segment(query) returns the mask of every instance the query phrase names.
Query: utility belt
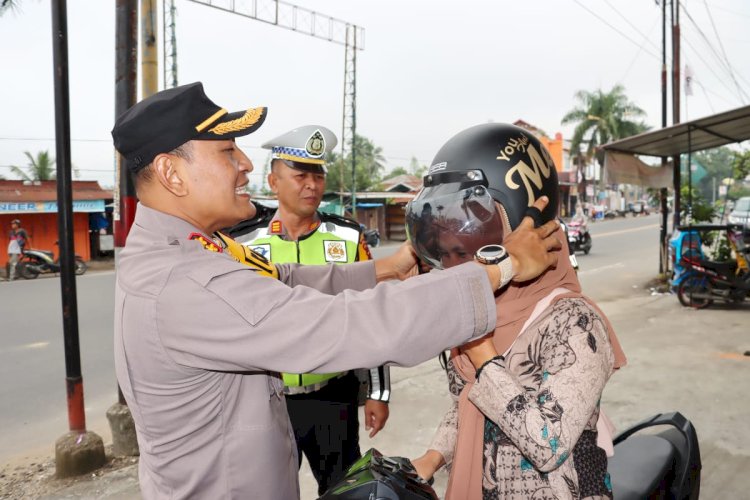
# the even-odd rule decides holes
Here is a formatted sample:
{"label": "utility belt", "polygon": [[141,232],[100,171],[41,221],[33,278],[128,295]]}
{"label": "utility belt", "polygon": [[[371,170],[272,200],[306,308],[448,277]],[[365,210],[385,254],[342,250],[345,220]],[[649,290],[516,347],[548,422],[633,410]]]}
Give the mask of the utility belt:
{"label": "utility belt", "polygon": [[282,376],[284,383],[284,394],[289,395],[307,394],[318,391],[327,385],[333,380],[344,377],[349,372],[339,372],[341,373],[318,374],[299,374],[283,373]]}

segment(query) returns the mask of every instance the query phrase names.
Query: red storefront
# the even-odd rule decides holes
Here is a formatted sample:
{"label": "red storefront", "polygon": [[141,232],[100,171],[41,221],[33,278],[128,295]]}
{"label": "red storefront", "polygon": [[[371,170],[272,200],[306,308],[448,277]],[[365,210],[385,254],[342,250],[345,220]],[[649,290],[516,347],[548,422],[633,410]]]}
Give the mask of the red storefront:
{"label": "red storefront", "polygon": [[[58,240],[57,215],[57,185],[55,181],[30,182],[17,180],[0,180],[0,227],[2,231],[3,239],[0,245],[0,266],[4,267],[8,260],[7,249],[11,220],[20,219],[22,228],[26,230],[29,236],[28,248],[52,250],[57,258],[58,250],[56,244]],[[87,261],[91,259],[90,229],[92,217],[101,217],[105,212],[105,204],[113,198],[112,192],[102,189],[96,181],[72,181],[74,242],[75,252]]]}

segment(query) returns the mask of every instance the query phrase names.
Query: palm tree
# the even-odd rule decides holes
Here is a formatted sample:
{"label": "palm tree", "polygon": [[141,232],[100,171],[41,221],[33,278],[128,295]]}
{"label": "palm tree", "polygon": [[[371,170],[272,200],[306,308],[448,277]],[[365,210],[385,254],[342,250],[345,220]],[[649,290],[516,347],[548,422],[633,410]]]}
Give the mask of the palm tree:
{"label": "palm tree", "polygon": [[38,152],[36,158],[27,151],[23,152],[27,157],[30,163],[25,167],[26,171],[17,166],[11,166],[11,171],[26,181],[40,181],[55,180],[55,160],[49,156],[48,151],[42,151]]}
{"label": "palm tree", "polygon": [[631,136],[647,130],[649,128],[643,121],[634,121],[630,118],[642,118],[647,114],[629,100],[624,92],[624,87],[618,84],[613,87],[611,91],[605,93],[600,89],[594,92],[578,91],[575,95],[578,105],[563,117],[562,124],[577,123],[571,141],[571,151],[579,151],[582,145],[586,145],[585,155],[590,161],[594,156],[602,169],[605,155],[598,147],[611,141]]}

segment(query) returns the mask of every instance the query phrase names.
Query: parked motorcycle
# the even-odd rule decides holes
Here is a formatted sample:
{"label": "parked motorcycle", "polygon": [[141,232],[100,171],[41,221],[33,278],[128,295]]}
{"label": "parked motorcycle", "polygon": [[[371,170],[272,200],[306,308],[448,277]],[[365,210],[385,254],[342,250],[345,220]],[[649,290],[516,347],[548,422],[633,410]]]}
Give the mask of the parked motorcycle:
{"label": "parked motorcycle", "polygon": [[379,230],[375,228],[373,229],[367,229],[364,224],[360,224],[361,227],[364,233],[365,239],[368,246],[373,248],[378,246],[380,243],[380,235]]}
{"label": "parked motorcycle", "polygon": [[569,244],[571,248],[571,254],[573,254],[577,251],[583,251],[587,256],[592,248],[592,239],[587,228],[587,224],[585,221],[578,219],[573,219],[567,224]]}
{"label": "parked motorcycle", "polygon": [[[614,498],[619,500],[654,499],[698,500],[700,490],[700,475],[702,466],[697,435],[692,423],[679,413],[658,414],[635,425],[616,436],[614,440],[614,456],[609,459],[608,468],[612,484]],[[437,500],[438,496],[430,484],[419,477],[410,461],[402,457],[388,457],[371,448],[348,470],[345,477],[325,492],[318,500]],[[638,434],[643,430],[658,426],[669,427],[656,433]]]}
{"label": "parked motorcycle", "polygon": [[[655,415],[629,428],[614,438],[614,456],[609,459],[608,466],[613,489],[613,497],[618,500],[655,499],[698,500],[700,491],[700,475],[702,466],[697,434],[691,422],[678,412]],[[667,428],[656,433],[638,434],[641,430],[652,428],[658,426],[666,426]]]}
{"label": "parked motorcycle", "polygon": [[741,226],[693,226],[699,230],[725,230],[730,247],[736,257],[734,261],[718,262],[704,259],[702,253],[696,252],[685,253],[680,260],[679,264],[682,271],[677,289],[678,299],[682,305],[699,309],[709,307],[716,300],[734,303],[740,303],[750,296],[750,269],[747,262],[750,257],[750,246],[745,245],[743,240]]}
{"label": "parked motorcycle", "polygon": [[[26,279],[36,279],[40,274],[59,273],[61,269],[59,258],[55,261],[52,251],[40,250],[30,249],[32,250],[25,250],[22,257],[19,261],[19,272],[22,277]],[[81,275],[85,273],[87,269],[87,264],[79,255],[75,255],[74,259],[75,271],[75,275]]]}

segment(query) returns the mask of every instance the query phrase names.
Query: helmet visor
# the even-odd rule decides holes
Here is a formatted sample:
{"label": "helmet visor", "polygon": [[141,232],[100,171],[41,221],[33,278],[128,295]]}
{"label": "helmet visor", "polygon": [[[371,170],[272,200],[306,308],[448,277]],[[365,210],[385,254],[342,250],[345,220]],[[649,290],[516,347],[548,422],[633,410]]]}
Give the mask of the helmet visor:
{"label": "helmet visor", "polygon": [[503,226],[501,217],[494,200],[484,186],[461,187],[458,183],[452,193],[449,185],[443,184],[437,196],[436,190],[424,189],[406,208],[406,221],[407,235],[420,259],[432,267],[442,269],[451,267],[472,260],[476,251],[484,245],[501,243],[503,238]]}

